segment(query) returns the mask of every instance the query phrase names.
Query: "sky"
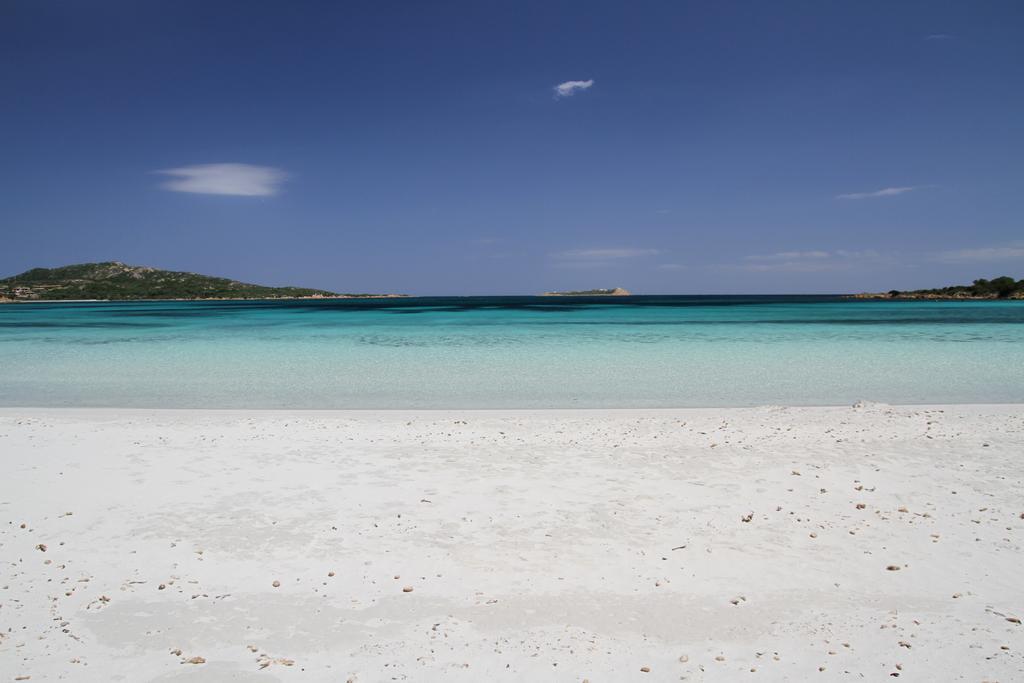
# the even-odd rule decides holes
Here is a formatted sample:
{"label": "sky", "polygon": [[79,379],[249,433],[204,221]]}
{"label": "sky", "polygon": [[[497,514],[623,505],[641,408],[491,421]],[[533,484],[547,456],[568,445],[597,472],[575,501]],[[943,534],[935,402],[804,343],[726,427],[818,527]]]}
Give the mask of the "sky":
{"label": "sky", "polygon": [[2,0],[0,4],[0,277],[35,267],[108,260],[223,276],[264,284],[412,294],[527,294],[550,290],[622,286],[636,293],[828,293],[941,286],[1005,274],[1024,279],[1024,4],[1019,1],[745,2],[372,1],[222,0],[90,1]]}

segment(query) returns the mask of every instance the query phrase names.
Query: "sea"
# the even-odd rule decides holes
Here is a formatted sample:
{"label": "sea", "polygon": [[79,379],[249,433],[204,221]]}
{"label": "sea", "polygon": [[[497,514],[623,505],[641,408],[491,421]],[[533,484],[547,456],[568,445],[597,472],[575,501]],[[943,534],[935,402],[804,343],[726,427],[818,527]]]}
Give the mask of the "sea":
{"label": "sea", "polygon": [[426,297],[395,299],[29,303],[0,305],[0,405],[11,407],[232,408],[259,409],[407,409],[660,408],[775,405],[840,405],[863,401],[903,404],[1024,402],[1024,301],[872,301],[829,296],[633,296],[629,297]]}

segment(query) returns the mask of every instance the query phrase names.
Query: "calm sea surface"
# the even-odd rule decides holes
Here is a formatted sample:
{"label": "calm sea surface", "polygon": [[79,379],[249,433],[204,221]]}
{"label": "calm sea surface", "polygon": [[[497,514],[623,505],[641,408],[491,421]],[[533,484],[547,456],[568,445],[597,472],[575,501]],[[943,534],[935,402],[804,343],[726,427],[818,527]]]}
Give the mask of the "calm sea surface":
{"label": "calm sea surface", "polygon": [[824,297],[713,297],[641,296],[621,298],[472,297],[393,300],[30,304],[0,305],[0,406],[214,407],[229,408],[420,408],[665,407],[779,404],[827,405],[866,400],[900,403],[959,402],[1024,402],[1024,302],[873,302]]}

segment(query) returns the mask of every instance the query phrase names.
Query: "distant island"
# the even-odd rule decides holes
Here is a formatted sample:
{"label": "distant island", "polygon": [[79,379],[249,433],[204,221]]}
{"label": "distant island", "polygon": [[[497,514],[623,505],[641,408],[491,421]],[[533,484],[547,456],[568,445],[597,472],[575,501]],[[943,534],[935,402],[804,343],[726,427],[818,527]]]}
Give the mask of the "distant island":
{"label": "distant island", "polygon": [[598,289],[571,291],[566,291],[546,292],[541,296],[630,296],[631,292],[619,287],[608,289]]}
{"label": "distant island", "polygon": [[941,288],[906,291],[894,290],[881,293],[864,293],[851,295],[852,298],[869,299],[945,299],[968,300],[1017,299],[1024,299],[1024,280],[1017,280],[1008,276],[1001,276],[991,280],[983,279],[974,280],[971,285],[958,285]]}
{"label": "distant island", "polygon": [[269,287],[188,272],[170,271],[142,266],[134,266],[115,261],[111,262],[78,264],[55,268],[36,268],[0,281],[0,303],[48,300],[176,300],[342,298],[383,298],[403,295],[339,294],[325,290],[295,287]]}

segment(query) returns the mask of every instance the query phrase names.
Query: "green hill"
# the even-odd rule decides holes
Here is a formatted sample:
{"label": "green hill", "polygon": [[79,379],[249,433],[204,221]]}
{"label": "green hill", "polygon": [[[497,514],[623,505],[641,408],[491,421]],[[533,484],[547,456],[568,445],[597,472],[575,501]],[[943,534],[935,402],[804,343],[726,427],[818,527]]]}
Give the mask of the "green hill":
{"label": "green hill", "polygon": [[71,265],[52,269],[38,268],[4,279],[0,279],[0,299],[20,301],[27,300],[61,300],[84,299],[122,300],[145,299],[191,299],[313,297],[329,297],[337,295],[325,290],[291,287],[269,287],[245,283],[225,278],[212,277],[193,273],[161,270],[154,268],[128,265],[118,262],[105,262]]}

